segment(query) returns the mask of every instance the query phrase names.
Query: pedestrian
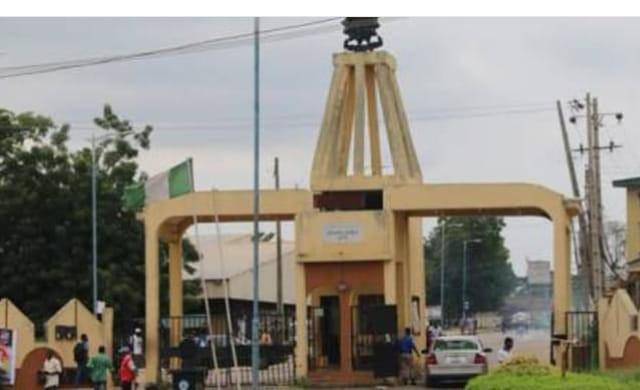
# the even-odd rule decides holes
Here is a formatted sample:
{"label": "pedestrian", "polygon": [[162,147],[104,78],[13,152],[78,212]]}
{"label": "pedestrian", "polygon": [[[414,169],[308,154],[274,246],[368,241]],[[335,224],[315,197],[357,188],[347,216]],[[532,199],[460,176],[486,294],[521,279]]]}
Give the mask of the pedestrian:
{"label": "pedestrian", "polygon": [[76,373],[74,384],[79,385],[83,384],[87,382],[87,366],[89,354],[89,347],[88,338],[86,334],[82,334],[80,340],[76,344],[73,351],[74,359],[77,368]]}
{"label": "pedestrian", "polygon": [[62,368],[60,360],[54,355],[53,351],[49,350],[43,365],[44,383],[44,390],[58,390],[60,381],[60,376],[62,373]]}
{"label": "pedestrian", "polygon": [[110,358],[106,355],[106,351],[104,346],[100,346],[98,350],[98,354],[90,359],[87,366],[91,371],[90,377],[94,386],[94,390],[107,390],[107,377],[110,372],[113,371],[113,366]]}
{"label": "pedestrian", "polygon": [[510,359],[512,355],[512,352],[514,344],[514,340],[510,337],[506,337],[504,340],[503,346],[498,352],[498,362],[502,364]]}
{"label": "pedestrian", "polygon": [[143,345],[144,341],[141,328],[136,328],[133,335],[131,336],[130,341],[132,353],[132,357],[134,362],[136,366],[142,368],[144,360],[144,352]]}
{"label": "pedestrian", "polygon": [[270,332],[265,328],[263,328],[260,339],[260,344],[263,345],[272,345],[272,338]]}
{"label": "pedestrian", "polygon": [[404,385],[408,385],[409,381],[414,386],[416,382],[416,376],[414,366],[413,355],[414,351],[418,357],[420,354],[411,335],[411,329],[407,327],[405,330],[405,335],[400,341],[399,345],[400,359],[400,379]]}
{"label": "pedestrian", "polygon": [[134,361],[133,357],[128,347],[124,346],[120,351],[123,355],[120,363],[119,370],[119,377],[122,390],[133,390],[136,378],[137,368]]}

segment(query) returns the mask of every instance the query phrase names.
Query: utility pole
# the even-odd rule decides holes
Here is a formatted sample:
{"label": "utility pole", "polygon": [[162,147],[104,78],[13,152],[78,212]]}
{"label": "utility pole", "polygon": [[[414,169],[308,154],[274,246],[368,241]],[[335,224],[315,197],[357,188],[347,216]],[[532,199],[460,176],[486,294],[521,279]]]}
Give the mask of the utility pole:
{"label": "utility pole", "polygon": [[[581,109],[586,107],[587,137],[587,148],[581,147],[573,151],[588,152],[588,162],[585,172],[585,194],[587,207],[586,211],[588,236],[585,240],[590,262],[590,287],[591,295],[594,305],[605,291],[605,274],[603,264],[607,263],[607,244],[604,234],[602,211],[601,170],[600,165],[600,151],[604,149],[613,150],[621,147],[612,141],[606,146],[600,146],[599,131],[605,116],[613,116],[620,122],[624,115],[619,112],[604,113],[599,111],[598,98],[593,98],[587,93],[584,105],[574,99],[574,108]],[[570,118],[570,122],[576,123],[576,116]]]}
{"label": "utility pole", "polygon": [[259,339],[259,254],[259,202],[260,198],[259,171],[259,155],[260,103],[260,71],[260,53],[259,18],[255,16],[254,21],[254,136],[254,177],[253,200],[253,288],[252,343],[251,353],[252,371],[252,389],[256,390],[259,389],[259,372],[260,362]]}
{"label": "utility pole", "polygon": [[91,200],[92,198],[92,265],[93,313],[97,315],[98,313],[98,309],[97,262],[98,262],[97,257],[97,182],[96,151],[96,138],[92,133],[91,142],[92,172],[91,181],[92,195]]}
{"label": "utility pole", "polygon": [[602,260],[599,242],[600,240],[600,232],[598,226],[598,215],[597,211],[599,204],[597,196],[599,184],[595,166],[597,152],[595,148],[596,143],[595,139],[597,132],[594,124],[597,120],[594,114],[594,108],[590,93],[586,95],[586,101],[587,138],[588,150],[588,168],[585,177],[588,177],[588,213],[589,235],[589,243],[592,262],[591,263],[591,287],[594,303],[596,303],[602,292],[602,280],[601,275],[602,269],[601,264]]}
{"label": "utility pole", "polygon": [[[584,285],[589,290],[591,274],[591,266],[590,253],[587,249],[587,222],[585,217],[585,213],[581,212],[578,216],[579,236],[577,247],[576,263],[579,277]],[[558,100],[556,103],[559,119],[566,159],[572,187],[573,197],[577,199],[581,199],[578,181],[571,151],[571,149],[561,102]]]}
{"label": "utility pole", "polygon": [[[281,222],[278,218],[276,221],[276,255],[277,277],[277,311],[281,318],[284,314],[283,299],[283,289],[282,266],[282,251],[281,228]],[[278,192],[280,188],[279,162],[279,158],[275,156],[274,163],[274,170],[275,188]]]}
{"label": "utility pole", "polygon": [[441,249],[440,284],[440,299],[441,321],[441,328],[445,329],[444,321],[445,321],[444,301],[445,287],[445,265],[446,243],[446,219],[443,219],[442,227],[441,242]]}

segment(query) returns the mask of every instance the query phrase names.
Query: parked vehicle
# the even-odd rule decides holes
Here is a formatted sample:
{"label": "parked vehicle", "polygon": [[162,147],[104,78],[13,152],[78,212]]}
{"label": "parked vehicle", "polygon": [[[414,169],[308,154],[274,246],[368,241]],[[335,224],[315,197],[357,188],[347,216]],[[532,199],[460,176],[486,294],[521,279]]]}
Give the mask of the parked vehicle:
{"label": "parked vehicle", "polygon": [[483,374],[488,371],[488,363],[486,354],[493,351],[489,348],[484,348],[480,339],[476,336],[443,336],[434,341],[429,351],[423,351],[426,355],[426,382],[427,386],[432,386],[443,381],[466,381],[475,376]]}

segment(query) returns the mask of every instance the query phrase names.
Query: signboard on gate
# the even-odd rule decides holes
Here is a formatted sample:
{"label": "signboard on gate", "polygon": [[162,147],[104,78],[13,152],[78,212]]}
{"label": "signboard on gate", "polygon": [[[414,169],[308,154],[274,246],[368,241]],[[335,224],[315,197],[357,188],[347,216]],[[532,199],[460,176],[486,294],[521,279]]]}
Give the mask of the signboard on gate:
{"label": "signboard on gate", "polygon": [[11,329],[0,328],[0,385],[13,385],[15,382],[15,378],[17,346],[17,339],[16,331]]}
{"label": "signboard on gate", "polygon": [[358,243],[362,241],[362,229],[360,225],[355,223],[333,223],[329,224],[325,224],[323,228],[323,240],[328,243],[338,244],[351,243]]}

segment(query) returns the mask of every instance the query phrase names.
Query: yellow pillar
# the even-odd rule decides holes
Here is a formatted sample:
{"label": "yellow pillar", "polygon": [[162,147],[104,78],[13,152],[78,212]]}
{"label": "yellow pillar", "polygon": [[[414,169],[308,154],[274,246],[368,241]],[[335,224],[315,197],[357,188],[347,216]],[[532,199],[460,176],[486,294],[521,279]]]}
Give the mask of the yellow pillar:
{"label": "yellow pillar", "polygon": [[146,233],[145,279],[145,292],[146,296],[145,315],[145,326],[146,330],[145,351],[146,364],[145,371],[145,381],[148,383],[157,383],[159,371],[159,342],[158,338],[159,314],[159,244],[156,225],[147,220],[145,228]]}
{"label": "yellow pillar", "polygon": [[[169,304],[169,314],[171,318],[170,323],[170,342],[172,347],[177,347],[182,339],[182,330],[183,326],[182,322],[183,312],[183,291],[182,272],[183,264],[182,241],[179,236],[176,240],[169,242],[169,295],[170,299]],[[171,359],[171,367],[177,370],[179,363],[178,359]]]}
{"label": "yellow pillar", "polygon": [[415,338],[419,350],[426,346],[426,324],[425,315],[426,317],[425,292],[424,255],[422,239],[422,218],[408,218],[409,259],[409,272],[411,297],[409,297],[410,309],[410,320],[413,321],[413,297],[419,297],[418,307],[419,319],[418,317],[419,334]]}
{"label": "yellow pillar", "polygon": [[298,377],[303,377],[307,375],[308,369],[308,349],[307,326],[307,312],[306,293],[305,268],[303,263],[296,263],[295,268],[296,304],[296,347],[295,345],[296,372]]}
{"label": "yellow pillar", "polygon": [[570,249],[570,226],[568,222],[568,218],[563,212],[562,215],[556,215],[553,220],[554,264],[553,283],[554,303],[553,307],[554,313],[554,326],[553,333],[557,335],[566,335],[565,313],[570,310],[571,304],[571,279],[570,266],[571,262]]}

